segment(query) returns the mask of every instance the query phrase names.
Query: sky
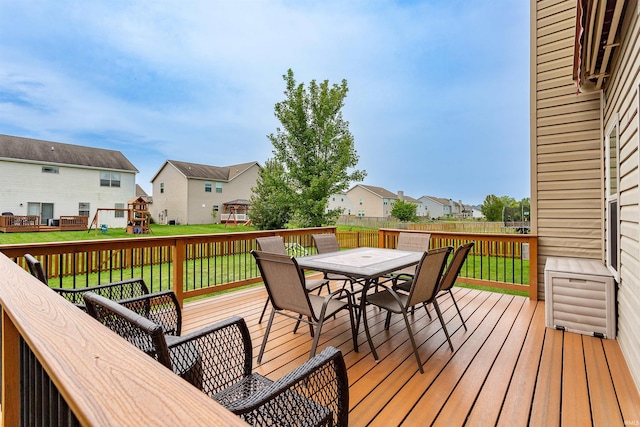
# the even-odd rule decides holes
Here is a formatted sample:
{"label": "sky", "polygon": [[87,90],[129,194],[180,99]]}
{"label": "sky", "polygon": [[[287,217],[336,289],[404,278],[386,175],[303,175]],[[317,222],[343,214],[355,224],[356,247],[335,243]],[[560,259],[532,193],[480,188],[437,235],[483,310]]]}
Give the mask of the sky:
{"label": "sky", "polygon": [[274,114],[274,105],[284,100],[284,74],[291,68],[298,83],[347,80],[349,90],[342,112],[353,136],[359,160],[358,168],[368,173],[363,183],[418,198],[425,195],[460,200],[466,204],[481,204],[488,194],[519,199],[530,196],[529,135],[529,2],[520,0],[324,0],[180,0],[0,0],[0,133],[18,136],[121,151],[140,171],[135,180],[152,196],[150,181],[167,159],[218,166],[256,161],[262,164],[274,155],[269,137],[280,125]]}

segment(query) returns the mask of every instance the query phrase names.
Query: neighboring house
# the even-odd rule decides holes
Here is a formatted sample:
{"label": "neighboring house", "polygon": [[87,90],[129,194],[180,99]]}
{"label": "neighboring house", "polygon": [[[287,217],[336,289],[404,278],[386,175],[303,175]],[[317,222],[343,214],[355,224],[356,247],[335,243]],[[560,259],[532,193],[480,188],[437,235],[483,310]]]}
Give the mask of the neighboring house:
{"label": "neighboring house", "polygon": [[464,206],[460,200],[460,202],[456,202],[451,199],[441,198],[430,196],[422,196],[419,200],[423,203],[425,211],[426,211],[431,219],[437,219],[446,216],[452,216],[460,218],[464,218]]}
{"label": "neighboring house", "polygon": [[149,208],[154,222],[165,224],[181,223],[186,224],[196,224],[219,223],[228,212],[224,212],[225,204],[230,209],[233,201],[240,199],[249,200],[252,193],[252,188],[256,186],[260,167],[256,161],[252,162],[223,167],[198,164],[171,160],[167,160],[151,180],[153,201]]}
{"label": "neighboring house", "polygon": [[605,2],[567,0],[563,1],[532,0],[531,29],[531,232],[538,237],[538,281],[539,297],[545,298],[544,269],[547,257],[572,257],[598,260],[605,264],[617,282],[617,339],[636,384],[640,388],[640,257],[639,127],[640,75],[638,60],[640,49],[640,19],[637,1],[610,0]]}
{"label": "neighboring house", "polygon": [[353,204],[356,216],[365,217],[386,218],[390,216],[393,204],[396,200],[404,197],[402,193],[396,194],[389,191],[381,187],[358,184],[348,190],[347,195]]}
{"label": "neighboring house", "polygon": [[342,209],[342,215],[355,215],[355,206],[351,200],[346,193],[338,193],[330,195],[328,202],[327,210],[338,209]]}
{"label": "neighboring house", "polygon": [[[135,176],[138,171],[124,155],[118,151],[5,135],[0,135],[0,212],[11,212],[15,215],[39,215],[41,224],[46,225],[60,216],[87,216],[90,224],[98,208],[127,208],[127,201],[135,196]],[[109,211],[100,214],[99,222],[106,224],[110,227],[126,227],[126,212]]]}
{"label": "neighboring house", "polygon": [[425,217],[426,215],[426,211],[422,201],[419,200],[405,195],[402,191],[398,191],[398,200],[402,200],[413,204],[416,205],[416,216],[420,218]]}

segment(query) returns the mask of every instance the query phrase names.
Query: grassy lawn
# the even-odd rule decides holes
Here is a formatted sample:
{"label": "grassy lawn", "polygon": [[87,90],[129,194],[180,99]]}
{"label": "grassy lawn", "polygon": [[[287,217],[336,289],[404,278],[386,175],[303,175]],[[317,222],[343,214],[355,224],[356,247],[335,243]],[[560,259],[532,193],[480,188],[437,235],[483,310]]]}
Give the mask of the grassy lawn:
{"label": "grassy lawn", "polygon": [[[0,233],[0,244],[13,244],[70,241],[93,240],[98,240],[120,238],[135,238],[139,236],[126,233],[126,229],[122,228],[110,228],[107,233],[96,232],[95,228],[88,231],[63,231],[41,232],[15,233]],[[255,231],[255,227],[238,225],[238,226],[219,224],[185,225],[169,225],[151,224],[150,228],[152,232],[149,236],[167,236],[201,234],[225,233]]]}

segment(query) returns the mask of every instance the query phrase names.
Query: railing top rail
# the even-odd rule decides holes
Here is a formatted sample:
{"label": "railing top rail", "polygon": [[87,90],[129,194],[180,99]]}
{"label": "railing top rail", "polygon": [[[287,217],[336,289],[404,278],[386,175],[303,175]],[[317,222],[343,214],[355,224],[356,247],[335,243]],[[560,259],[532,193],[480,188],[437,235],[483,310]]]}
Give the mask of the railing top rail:
{"label": "railing top rail", "polygon": [[431,234],[432,238],[437,237],[443,237],[467,239],[471,239],[481,241],[507,241],[528,242],[537,238],[537,236],[532,234],[520,234],[486,233],[471,233],[459,232],[437,231],[405,230],[399,229],[379,229],[380,232],[388,234],[398,234],[401,232],[414,232]]}
{"label": "railing top rail", "polygon": [[335,227],[318,227],[316,228],[294,229],[221,233],[171,236],[140,236],[133,238],[102,239],[21,244],[6,244],[0,245],[0,251],[11,258],[22,256],[26,253],[30,253],[34,255],[43,255],[59,253],[72,253],[100,249],[111,250],[134,248],[165,246],[174,246],[178,241],[186,244],[226,242],[244,240],[252,240],[258,237],[278,235],[284,236],[305,235],[325,231],[335,232]]}
{"label": "railing top rail", "polygon": [[[216,402],[128,343],[43,285],[4,255],[0,254],[0,303],[6,315],[32,350],[82,425],[221,425],[247,425]],[[17,362],[4,360],[5,367]],[[4,407],[3,412],[12,410]]]}

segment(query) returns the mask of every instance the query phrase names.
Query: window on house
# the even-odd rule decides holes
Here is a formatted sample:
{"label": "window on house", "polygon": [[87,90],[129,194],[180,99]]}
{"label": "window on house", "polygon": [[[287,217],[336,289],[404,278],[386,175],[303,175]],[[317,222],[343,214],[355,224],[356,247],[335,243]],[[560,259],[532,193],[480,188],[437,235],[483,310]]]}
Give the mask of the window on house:
{"label": "window on house", "polygon": [[363,200],[361,199],[359,199],[359,205],[362,205],[363,204]]}
{"label": "window on house", "polygon": [[219,210],[219,205],[213,205],[213,211],[218,212]]}
{"label": "window on house", "polygon": [[100,186],[105,187],[120,187],[120,173],[110,172],[100,172]]}
{"label": "window on house", "polygon": [[164,183],[160,183],[160,192],[161,194],[164,193]]}
{"label": "window on house", "polygon": [[86,202],[80,202],[79,204],[78,211],[78,215],[80,216],[84,216],[88,217],[90,213],[90,203]]}
{"label": "window on house", "polygon": [[619,271],[620,253],[619,196],[619,135],[618,118],[615,114],[609,125],[605,134],[605,151],[606,206],[607,212],[606,216],[607,256],[607,266],[614,275],[617,281]]}
{"label": "window on house", "polygon": [[219,182],[217,182],[216,185],[216,193],[222,193],[222,188],[223,184]]}
{"label": "window on house", "polygon": [[43,166],[42,169],[42,173],[52,173],[57,174],[59,173],[59,169],[58,167],[48,166]]}
{"label": "window on house", "polygon": [[211,193],[212,191],[212,183],[210,182],[205,182],[204,184],[204,188],[205,192]]}
{"label": "window on house", "polygon": [[[124,218],[124,211],[116,211],[118,210],[114,211],[114,217],[117,218]],[[124,203],[115,203],[114,207],[117,209],[124,209],[125,207]]]}

